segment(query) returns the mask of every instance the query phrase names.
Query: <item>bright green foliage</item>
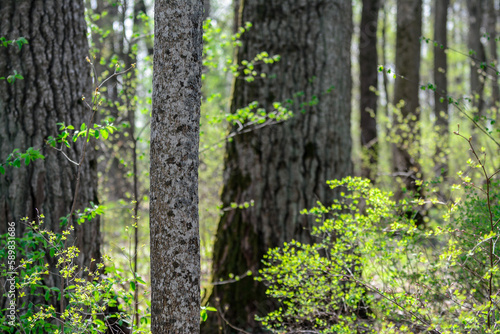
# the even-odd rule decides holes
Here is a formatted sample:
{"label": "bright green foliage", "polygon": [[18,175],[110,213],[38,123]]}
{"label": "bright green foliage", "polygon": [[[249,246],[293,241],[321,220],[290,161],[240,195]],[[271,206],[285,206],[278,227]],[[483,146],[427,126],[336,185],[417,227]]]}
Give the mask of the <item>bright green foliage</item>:
{"label": "bright green foliage", "polygon": [[[0,329],[6,333],[20,332],[27,333],[47,332],[52,333],[87,333],[105,333],[109,322],[117,322],[124,325],[131,322],[127,308],[133,303],[133,292],[137,283],[146,284],[139,276],[134,280],[124,280],[120,272],[112,265],[105,268],[102,263],[93,261],[94,269],[81,268],[77,265],[79,253],[78,247],[72,246],[72,226],[60,233],[56,233],[46,230],[43,225],[43,216],[40,216],[38,222],[24,221],[28,228],[21,238],[15,238],[15,253],[21,260],[16,268],[7,267],[9,255],[6,245],[8,235],[1,236],[0,263],[0,275],[7,278],[10,272],[16,272],[15,281],[18,303],[17,308],[24,310],[16,315],[15,327],[7,325],[6,313],[2,313]],[[47,284],[50,271],[56,270],[64,282],[61,286],[52,286]],[[102,209],[94,206],[94,208],[85,209],[85,213],[80,215],[80,219],[88,219],[102,213]],[[63,312],[50,303],[61,301],[61,287],[67,302]],[[36,304],[23,302],[23,296],[40,296],[40,303]],[[119,313],[109,314],[105,311],[110,307],[118,307]],[[56,267],[52,269],[47,261],[48,256],[53,259]],[[143,314],[141,323],[148,323],[149,314]],[[131,287],[127,289],[116,289],[117,286]],[[145,332],[136,328],[135,333]],[[111,259],[106,257],[106,261],[112,263]],[[116,303],[119,299],[121,304]]]}
{"label": "bright green foliage", "polygon": [[[108,139],[109,135],[114,133],[118,129],[108,120],[103,120],[101,124],[93,124],[93,128],[87,128],[86,124],[82,123],[79,130],[75,130],[75,127],[72,125],[67,125],[67,126],[63,123],[57,123],[60,132],[57,137],[49,136],[46,142],[52,147],[56,148],[58,143],[64,144],[67,148],[71,147],[69,139],[70,137],[72,142],[76,142],[80,137],[84,137],[89,141],[91,137],[98,139],[101,137],[104,140]],[[70,132],[70,131],[72,131],[72,136]]]}
{"label": "bright green foliage", "polygon": [[218,310],[213,307],[206,306],[208,307],[202,306],[201,308],[200,315],[201,321],[206,321],[208,317],[207,311],[215,312]]}
{"label": "bright green foliage", "polygon": [[[366,289],[359,281],[363,280],[362,268],[366,266],[368,259],[365,255],[373,255],[387,246],[383,238],[378,237],[377,231],[392,218],[393,202],[388,199],[391,195],[371,186],[368,180],[348,177],[340,181],[329,181],[331,189],[342,187],[346,188],[347,193],[343,193],[343,201],[336,200],[329,207],[318,202],[319,206],[303,213],[316,216],[319,225],[312,233],[319,241],[311,246],[294,241],[287,243],[280,249],[270,250],[264,261],[266,268],[261,271],[261,279],[270,283],[267,294],[283,302],[283,307],[261,319],[264,325],[278,333],[283,333],[297,329],[315,330],[324,333],[355,333],[358,326],[356,312],[367,313],[364,304],[374,298],[366,295]],[[359,206],[363,202],[363,211]]]}
{"label": "bright green foliage", "polygon": [[[329,181],[330,187],[340,190],[341,199],[328,206],[322,204],[304,213],[315,215],[319,225],[312,234],[319,240],[310,246],[293,241],[280,248],[270,250],[264,261],[266,266],[259,279],[269,283],[267,294],[281,302],[281,308],[259,319],[268,328],[277,333],[287,333],[296,330],[310,330],[315,333],[445,333],[500,333],[500,319],[497,308],[500,299],[497,293],[500,284],[499,269],[499,255],[495,245],[499,239],[497,224],[500,217],[499,192],[498,183],[490,182],[494,174],[484,173],[483,178],[484,186],[475,186],[470,177],[465,179],[465,200],[458,199],[447,207],[435,207],[436,212],[443,216],[425,230],[418,229],[408,215],[420,205],[429,205],[430,201],[421,200],[395,202],[391,200],[391,195],[372,186],[369,181],[358,178],[346,178],[341,181]],[[471,163],[476,168],[486,171],[482,162],[476,157]],[[455,191],[460,191],[461,186],[454,186]]]}
{"label": "bright green foliage", "polygon": [[21,153],[19,149],[14,149],[13,152],[8,155],[5,162],[0,164],[0,174],[5,174],[5,166],[11,167],[15,167],[20,168],[21,166],[21,161],[24,161],[24,165],[27,166],[33,161],[46,158],[41,154],[39,150],[32,148],[34,147],[29,147],[25,153]]}
{"label": "bright green foliage", "polygon": [[[238,110],[234,113],[222,112],[227,106],[221,93],[226,88],[222,87],[214,87],[207,97],[202,109],[202,117],[208,120],[209,129],[202,123],[201,132],[202,152],[217,145],[222,146],[222,142],[242,133],[256,130],[264,126],[268,126],[288,119],[293,116],[292,111],[288,110],[282,102],[275,102],[271,110],[260,108],[258,102],[253,102],[247,106]],[[238,64],[230,57],[224,55],[230,54],[230,49],[241,45],[240,37],[253,26],[249,21],[244,27],[240,27],[237,33],[231,35],[225,34],[215,21],[209,19],[204,22],[204,33],[203,64],[207,71],[202,77],[205,86],[213,87],[220,84],[215,81],[221,79],[219,74],[229,72],[234,76],[249,82],[267,77],[260,67],[265,64],[272,64],[280,59],[279,55],[270,56],[266,51],[259,53],[251,61],[243,60]],[[224,122],[235,126],[235,130],[229,134],[225,133],[227,126],[219,127]],[[213,141],[210,137],[214,136],[216,131],[218,138],[214,144],[205,144],[205,141]],[[219,106],[213,106],[218,102]],[[228,94],[227,90],[224,95]],[[227,82],[222,85],[227,85]]]}

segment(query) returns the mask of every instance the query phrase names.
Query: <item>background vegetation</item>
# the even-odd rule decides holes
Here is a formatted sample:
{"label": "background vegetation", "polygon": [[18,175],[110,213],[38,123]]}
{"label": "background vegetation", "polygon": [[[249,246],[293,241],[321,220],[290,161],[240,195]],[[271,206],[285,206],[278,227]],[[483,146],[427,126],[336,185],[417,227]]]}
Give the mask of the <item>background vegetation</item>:
{"label": "background vegetation", "polygon": [[[353,170],[341,180],[317,180],[322,193],[309,194],[312,205],[296,208],[293,219],[313,222],[314,227],[287,235],[286,240],[262,241],[260,232],[251,254],[268,253],[251,266],[241,261],[214,273],[220,262],[214,245],[223,221],[235,230],[230,245],[240,245],[251,231],[238,229],[238,220],[226,217],[250,217],[267,199],[240,196],[230,200],[220,192],[231,187],[229,161],[239,154],[238,145],[278,131],[285,122],[299,122],[301,115],[320,110],[326,95],[334,95],[339,86],[325,86],[320,94],[311,93],[316,74],[310,74],[308,86],[290,93],[289,98],[269,102],[270,96],[237,98],[239,81],[257,89],[273,91],[283,57],[286,64],[286,53],[264,48],[243,59],[249,44],[267,36],[258,23],[241,19],[253,5],[241,9],[239,1],[213,0],[206,4],[207,18],[205,22],[199,181],[200,248],[201,254],[202,332],[348,333],[500,333],[498,226],[500,215],[498,172],[499,131],[496,126],[500,96],[498,81],[498,16],[500,5],[497,1],[407,1],[421,7],[421,32],[416,28],[403,20],[405,1],[353,1],[350,75],[352,83],[350,107],[352,151],[347,159]],[[58,231],[44,228],[44,217],[41,213],[20,222],[24,232],[16,238],[18,315],[16,329],[2,321],[2,332],[148,332],[150,328],[149,199],[149,144],[151,107],[153,40],[153,2],[144,0],[85,1],[85,13],[92,83],[85,98],[96,117],[85,125],[60,120],[52,135],[1,154],[0,173],[11,179],[15,169],[28,168],[46,158],[47,151],[89,142],[97,162],[98,197],[86,196],[80,211],[69,212]],[[103,258],[78,263],[71,221],[90,225],[99,215]],[[1,48],[20,53],[31,44],[30,36],[6,36],[0,31]],[[25,76],[20,69],[0,73],[1,85],[12,87]],[[231,291],[244,281],[250,296],[235,295],[227,305],[217,291]],[[361,63],[371,42],[379,59],[375,66]],[[8,233],[2,251],[4,280],[8,275]],[[63,285],[49,285],[48,271],[61,278]],[[301,51],[305,59],[316,51],[314,44]],[[302,133],[289,133],[297,143],[303,140]],[[445,22],[445,36],[437,34],[441,22]],[[68,159],[79,159],[81,151],[76,150]],[[444,56],[447,62],[436,65],[435,59]],[[409,53],[401,42],[417,50]],[[371,7],[371,19],[362,18]],[[324,141],[321,145],[335,147],[335,143]],[[7,310],[5,295],[1,307]],[[22,301],[27,295],[38,298]],[[304,13],[314,10],[305,5]]]}

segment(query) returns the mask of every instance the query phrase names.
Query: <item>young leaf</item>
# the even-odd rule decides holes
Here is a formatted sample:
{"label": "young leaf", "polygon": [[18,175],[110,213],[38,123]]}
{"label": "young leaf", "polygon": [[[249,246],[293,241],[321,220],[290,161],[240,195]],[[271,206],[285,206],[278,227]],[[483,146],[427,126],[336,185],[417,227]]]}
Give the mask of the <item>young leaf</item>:
{"label": "young leaf", "polygon": [[28,44],[28,42],[24,37],[20,37],[15,41],[19,48],[20,51],[22,49],[22,45],[27,44]]}

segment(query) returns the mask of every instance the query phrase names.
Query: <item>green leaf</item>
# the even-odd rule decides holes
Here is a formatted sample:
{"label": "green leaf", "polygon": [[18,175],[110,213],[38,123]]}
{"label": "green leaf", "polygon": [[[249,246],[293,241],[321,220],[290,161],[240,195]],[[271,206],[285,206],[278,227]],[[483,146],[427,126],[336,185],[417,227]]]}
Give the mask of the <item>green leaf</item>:
{"label": "green leaf", "polygon": [[130,287],[132,291],[135,291],[136,287],[135,281],[131,281],[130,283]]}
{"label": "green leaf", "polygon": [[99,319],[95,319],[94,322],[94,324],[98,325],[100,327],[105,327],[105,323],[101,320]]}
{"label": "green leaf", "polygon": [[204,322],[206,321],[208,317],[207,313],[205,309],[202,309],[200,313],[201,320]]}
{"label": "green leaf", "polygon": [[22,49],[22,45],[27,44],[28,44],[28,41],[23,37],[21,37],[16,40],[16,44],[18,45],[20,51]]}

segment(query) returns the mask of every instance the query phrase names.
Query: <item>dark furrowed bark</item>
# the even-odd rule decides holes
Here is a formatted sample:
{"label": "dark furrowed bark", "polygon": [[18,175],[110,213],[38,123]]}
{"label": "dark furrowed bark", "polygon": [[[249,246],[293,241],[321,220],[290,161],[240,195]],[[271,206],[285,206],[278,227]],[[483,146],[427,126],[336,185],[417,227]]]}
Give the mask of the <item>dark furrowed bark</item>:
{"label": "dark furrowed bark", "polygon": [[[253,59],[260,51],[281,55],[281,61],[262,68],[269,73],[268,78],[249,83],[239,78],[234,81],[231,113],[256,101],[269,112],[273,110],[273,103],[294,100],[292,105],[285,105],[294,111],[295,117],[282,123],[237,136],[227,144],[222,200],[225,208],[232,203],[255,202],[252,208],[226,211],[219,224],[214,251],[213,282],[229,279],[229,274],[240,275],[251,269],[256,274],[261,265],[261,259],[269,247],[275,247],[294,238],[303,242],[311,241],[310,235],[314,221],[299,214],[300,210],[314,206],[318,200],[328,204],[333,195],[326,185],[326,181],[351,174],[350,101],[351,97],[350,48],[352,29],[351,4],[344,1],[307,1],[245,0],[240,3],[241,23],[251,22],[254,26],[242,36],[242,44],[237,53],[238,61]],[[254,321],[255,314],[264,314],[272,308],[272,303],[265,298],[265,285],[254,282],[251,276],[236,283],[214,286],[210,304],[218,307],[232,325],[257,333],[261,331],[260,325]],[[212,318],[202,332],[218,333],[218,326],[223,325]],[[312,106],[301,106],[315,100]]]}
{"label": "dark furrowed bark", "polygon": [[[48,136],[57,136],[59,126],[55,123],[60,122],[79,128],[81,124],[89,122],[91,112],[83,103],[82,96],[90,97],[91,88],[90,67],[86,60],[88,49],[83,1],[51,1],[9,0],[0,2],[0,35],[10,40],[24,37],[30,42],[19,50],[18,46],[0,47],[0,76],[8,76],[16,71],[24,76],[24,80],[17,80],[11,84],[4,80],[0,80],[0,157],[3,162],[16,147],[23,151],[30,147],[38,148],[45,158],[25,166],[23,161],[21,168],[7,168],[6,174],[0,177],[0,234],[6,233],[7,222],[16,222],[16,235],[21,236],[26,227],[20,222],[24,216],[34,221],[39,213],[44,215],[45,228],[57,232],[61,231],[60,218],[70,214],[75,188],[76,166],[44,142]],[[81,252],[78,264],[83,267],[89,266],[91,258],[100,260],[100,236],[99,219],[81,225],[75,224],[75,244]],[[97,204],[97,175],[95,154],[91,145],[87,150],[86,158],[82,167],[81,184],[76,208],[81,211],[92,201]],[[82,152],[83,140],[63,150],[74,161],[79,161]],[[42,283],[51,286],[59,286],[59,279],[54,275],[49,275]],[[43,298],[36,300],[28,295],[27,300],[46,303]],[[55,293],[49,302],[57,306]]]}

